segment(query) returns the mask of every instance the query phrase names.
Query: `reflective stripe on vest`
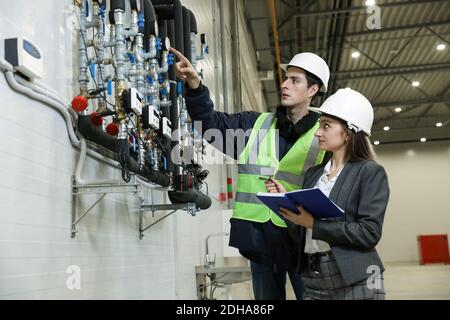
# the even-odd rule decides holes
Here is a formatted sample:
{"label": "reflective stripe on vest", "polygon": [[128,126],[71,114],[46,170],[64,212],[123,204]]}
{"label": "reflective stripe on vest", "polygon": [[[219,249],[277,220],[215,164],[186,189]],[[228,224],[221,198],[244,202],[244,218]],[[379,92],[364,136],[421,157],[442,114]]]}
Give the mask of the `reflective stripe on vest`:
{"label": "reflective stripe on vest", "polygon": [[276,118],[273,113],[264,113],[257,120],[244,150],[239,159],[238,174],[238,183],[233,214],[233,218],[263,223],[269,221],[280,227],[286,227],[286,223],[256,198],[256,192],[267,192],[264,183],[260,178],[270,176],[276,178],[289,191],[300,189],[303,184],[305,173],[309,168],[322,162],[325,152],[320,151],[318,140],[314,135],[319,125],[318,123],[306,133],[301,136],[280,162],[278,158],[277,139]]}

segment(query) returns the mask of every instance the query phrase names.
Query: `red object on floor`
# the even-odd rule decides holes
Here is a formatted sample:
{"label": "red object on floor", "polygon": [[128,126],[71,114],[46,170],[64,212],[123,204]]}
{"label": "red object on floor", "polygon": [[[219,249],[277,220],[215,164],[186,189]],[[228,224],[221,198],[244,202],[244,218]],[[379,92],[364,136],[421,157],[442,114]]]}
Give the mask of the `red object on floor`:
{"label": "red object on floor", "polygon": [[441,263],[450,264],[450,257],[448,239],[448,235],[442,234],[444,235],[422,235],[418,236],[419,248],[420,263],[421,265],[429,263]]}

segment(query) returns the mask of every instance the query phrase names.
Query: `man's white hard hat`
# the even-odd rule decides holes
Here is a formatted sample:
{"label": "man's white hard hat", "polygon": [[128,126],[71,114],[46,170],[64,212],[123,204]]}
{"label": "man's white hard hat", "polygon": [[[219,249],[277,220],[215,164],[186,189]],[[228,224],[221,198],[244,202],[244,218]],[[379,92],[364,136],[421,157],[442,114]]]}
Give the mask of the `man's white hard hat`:
{"label": "man's white hard hat", "polygon": [[327,64],[321,57],[316,54],[308,52],[306,52],[295,55],[289,64],[282,64],[281,67],[285,72],[290,67],[297,67],[309,72],[314,75],[322,81],[324,87],[319,88],[319,92],[327,92],[330,76],[330,72],[329,68]]}

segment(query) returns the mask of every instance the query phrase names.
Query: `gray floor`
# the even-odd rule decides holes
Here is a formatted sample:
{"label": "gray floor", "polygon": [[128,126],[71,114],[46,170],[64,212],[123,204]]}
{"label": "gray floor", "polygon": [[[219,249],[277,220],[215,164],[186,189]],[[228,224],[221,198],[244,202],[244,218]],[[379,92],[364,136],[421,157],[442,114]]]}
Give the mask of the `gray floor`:
{"label": "gray floor", "polygon": [[[401,263],[389,264],[386,264],[386,271],[384,275],[387,300],[450,300],[450,265],[428,265],[422,266],[410,263]],[[234,284],[231,289],[231,298],[238,300],[253,299],[251,281],[246,283]],[[295,299],[292,289],[288,283],[287,296],[289,300]],[[216,295],[217,299],[228,299],[224,291],[218,291]]]}

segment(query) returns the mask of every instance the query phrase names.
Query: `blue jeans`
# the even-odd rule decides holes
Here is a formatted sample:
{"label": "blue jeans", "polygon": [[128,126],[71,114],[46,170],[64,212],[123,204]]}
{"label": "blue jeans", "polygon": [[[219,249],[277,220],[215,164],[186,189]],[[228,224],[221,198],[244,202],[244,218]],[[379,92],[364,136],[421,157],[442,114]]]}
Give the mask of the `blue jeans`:
{"label": "blue jeans", "polygon": [[293,288],[296,296],[297,300],[302,300],[303,292],[304,288],[300,276],[296,274],[294,269],[288,270],[273,270],[275,268],[255,263],[251,261],[251,269],[254,295],[256,300],[286,300],[286,274],[288,273]]}

